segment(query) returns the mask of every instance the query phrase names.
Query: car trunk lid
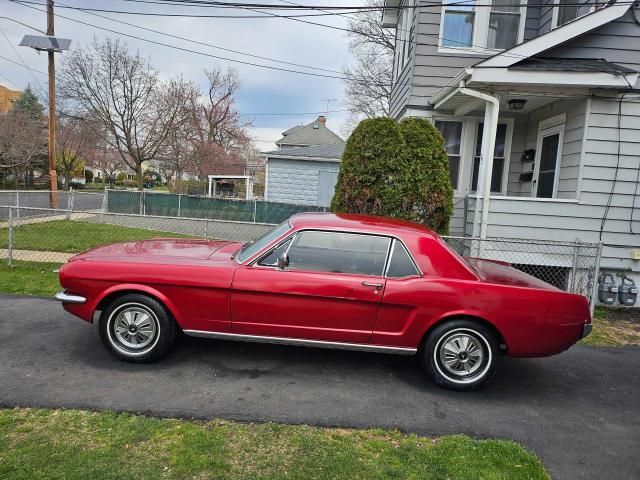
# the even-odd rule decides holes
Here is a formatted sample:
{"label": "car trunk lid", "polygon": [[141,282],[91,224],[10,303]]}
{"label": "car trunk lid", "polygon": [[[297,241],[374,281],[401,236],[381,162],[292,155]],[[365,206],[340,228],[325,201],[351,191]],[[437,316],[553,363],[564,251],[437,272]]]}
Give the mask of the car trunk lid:
{"label": "car trunk lid", "polygon": [[464,257],[464,259],[476,272],[482,281],[489,283],[522,287],[534,288],[560,291],[558,288],[537,278],[512,267],[509,263],[495,260],[482,259],[471,257]]}

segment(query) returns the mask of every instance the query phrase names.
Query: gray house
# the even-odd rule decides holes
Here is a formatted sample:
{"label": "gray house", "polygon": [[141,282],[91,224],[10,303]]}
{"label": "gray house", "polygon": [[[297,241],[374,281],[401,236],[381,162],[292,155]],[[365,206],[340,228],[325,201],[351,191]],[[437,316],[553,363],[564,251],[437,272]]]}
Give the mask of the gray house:
{"label": "gray house", "polygon": [[276,142],[279,148],[273,151],[264,153],[266,174],[265,183],[265,197],[266,201],[328,207],[333,196],[341,159],[345,143],[339,136],[326,127],[326,117],[321,116],[309,125],[296,126],[284,132],[282,138]]}
{"label": "gray house", "polygon": [[[443,2],[439,5],[418,0],[387,0],[383,18],[384,25],[397,31],[391,109],[393,118],[416,116],[430,118],[443,134],[449,155],[451,180],[455,193],[455,215],[450,225],[451,234],[487,238],[516,238],[545,241],[565,241],[604,242],[601,269],[627,272],[640,281],[640,102],[638,84],[640,65],[640,10],[626,2],[577,2],[556,0],[498,0],[483,2]],[[561,260],[539,254],[538,261],[541,265],[562,266]]]}

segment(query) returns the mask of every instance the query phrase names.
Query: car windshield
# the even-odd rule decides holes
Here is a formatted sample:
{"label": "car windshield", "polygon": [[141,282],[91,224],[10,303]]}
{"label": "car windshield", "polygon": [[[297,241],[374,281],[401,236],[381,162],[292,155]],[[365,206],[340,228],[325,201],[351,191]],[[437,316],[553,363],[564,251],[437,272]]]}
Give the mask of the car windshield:
{"label": "car windshield", "polygon": [[288,220],[287,220],[256,240],[244,244],[234,255],[238,263],[242,263],[278,238],[282,236],[291,229],[291,225]]}

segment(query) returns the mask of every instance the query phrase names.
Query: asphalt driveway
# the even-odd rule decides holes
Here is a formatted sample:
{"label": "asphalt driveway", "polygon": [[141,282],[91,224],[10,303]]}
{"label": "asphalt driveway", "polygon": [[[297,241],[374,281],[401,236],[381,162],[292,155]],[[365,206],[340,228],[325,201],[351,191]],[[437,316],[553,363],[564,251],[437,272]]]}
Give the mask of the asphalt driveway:
{"label": "asphalt driveway", "polygon": [[394,428],[426,435],[464,433],[478,438],[497,437],[517,440],[537,453],[556,479],[603,478],[640,479],[640,348],[600,349],[579,346],[550,359],[522,360],[505,359],[496,382],[480,392],[458,393],[441,390],[423,376],[414,358],[373,354],[181,338],[169,357],[154,365],[131,365],[118,362],[100,344],[95,327],[69,315],[53,300],[0,295],[0,406],[73,407],[96,410],[111,409],[167,416],[205,418],[216,417],[244,421],[271,421],[333,426]]}

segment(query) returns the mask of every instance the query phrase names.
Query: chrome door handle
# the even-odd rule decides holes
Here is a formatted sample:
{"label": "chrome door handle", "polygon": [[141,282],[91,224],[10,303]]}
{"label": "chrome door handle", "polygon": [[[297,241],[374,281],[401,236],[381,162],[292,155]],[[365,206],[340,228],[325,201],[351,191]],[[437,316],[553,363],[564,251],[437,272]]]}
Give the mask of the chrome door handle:
{"label": "chrome door handle", "polygon": [[374,287],[377,289],[375,290],[380,290],[383,288],[383,284],[381,283],[377,283],[364,281],[360,283],[364,286]]}

